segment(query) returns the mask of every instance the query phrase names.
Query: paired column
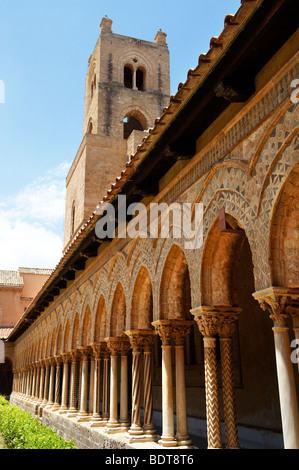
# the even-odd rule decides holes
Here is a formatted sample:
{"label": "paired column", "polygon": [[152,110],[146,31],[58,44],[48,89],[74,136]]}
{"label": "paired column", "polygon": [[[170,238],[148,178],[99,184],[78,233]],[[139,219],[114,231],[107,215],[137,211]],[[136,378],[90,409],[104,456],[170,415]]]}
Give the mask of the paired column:
{"label": "paired column", "polygon": [[69,371],[69,364],[70,358],[68,354],[64,353],[62,356],[63,370],[62,383],[61,404],[59,411],[60,414],[68,411],[68,391]]}
{"label": "paired column", "polygon": [[[185,379],[184,358],[181,347],[184,343],[183,339],[190,331],[193,322],[189,322],[181,320],[162,320],[152,323],[158,333],[162,341],[162,435],[159,443],[166,447],[171,447],[179,445],[188,446],[192,445],[187,432],[187,419],[186,408],[185,385]],[[174,411],[173,388],[172,365],[172,342],[174,341],[176,345],[176,382],[177,416],[177,432],[176,437],[174,431]],[[181,379],[184,383],[178,383]]]}
{"label": "paired column", "polygon": [[60,408],[60,404],[61,384],[61,372],[62,358],[59,356],[55,356],[56,369],[55,388],[55,399],[54,403],[52,407],[52,411],[56,411]]}
{"label": "paired column", "polygon": [[89,354],[90,352],[88,348],[83,348],[80,350],[81,354],[81,384],[80,407],[80,411],[77,417],[77,421],[87,421],[90,419],[87,410],[88,383],[88,362]]}
{"label": "paired column", "polygon": [[[111,353],[110,360],[110,417],[107,426],[108,433],[119,432],[129,427],[128,417],[128,380],[127,373],[128,375],[127,362],[127,355],[130,349],[129,339],[126,337],[120,337],[116,338],[106,338],[107,346]],[[121,373],[120,396],[120,420],[118,420],[118,382],[117,378],[118,368],[118,359],[121,355]]]}
{"label": "paired column", "polygon": [[[154,441],[157,437],[156,431],[153,425],[152,381],[152,348],[155,338],[155,331],[146,329],[144,330],[132,330],[125,333],[129,337],[132,350],[132,409],[131,426],[128,432],[128,437],[130,442],[139,441]],[[141,363],[142,351],[144,355],[144,375],[143,379],[144,385],[144,424],[142,428],[141,421]]]}
{"label": "paired column", "polygon": [[222,448],[220,413],[218,390],[217,365],[216,356],[216,335],[220,335],[221,362],[222,370],[223,398],[224,414],[226,438],[226,447],[231,449],[239,447],[235,404],[235,390],[233,374],[232,353],[232,337],[235,327],[236,321],[241,310],[237,308],[229,307],[211,307],[201,306],[201,307],[191,310],[199,329],[203,336],[204,350],[205,383],[206,397],[207,432],[208,438],[208,448]]}
{"label": "paired column", "polygon": [[273,327],[278,383],[281,413],[284,443],[285,449],[299,449],[299,417],[293,366],[291,359],[291,352],[288,323],[287,307],[292,305],[293,303],[297,303],[299,298],[298,289],[288,289],[271,287],[262,291],[257,292],[253,295],[256,300],[258,300],[263,310],[268,310],[274,325]]}

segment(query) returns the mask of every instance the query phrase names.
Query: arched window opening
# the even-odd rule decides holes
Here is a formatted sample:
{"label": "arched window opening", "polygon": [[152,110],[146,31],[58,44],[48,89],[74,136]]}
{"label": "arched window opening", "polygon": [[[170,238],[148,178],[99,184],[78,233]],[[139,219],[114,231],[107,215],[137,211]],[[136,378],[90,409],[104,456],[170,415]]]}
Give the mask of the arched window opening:
{"label": "arched window opening", "polygon": [[88,124],[88,126],[87,133],[92,134],[93,129],[93,125],[91,119]]}
{"label": "arched window opening", "polygon": [[128,66],[125,66],[124,69],[124,86],[127,88],[132,89],[133,87],[133,73],[132,69]]}
{"label": "arched window opening", "polygon": [[136,76],[136,86],[138,90],[143,91],[144,91],[145,87],[144,88],[145,75],[144,71],[141,69],[137,69]]}
{"label": "arched window opening", "polygon": [[132,116],[127,116],[124,120],[124,139],[128,139],[133,130],[137,130],[142,131],[144,130],[142,125],[141,123],[136,117]]}

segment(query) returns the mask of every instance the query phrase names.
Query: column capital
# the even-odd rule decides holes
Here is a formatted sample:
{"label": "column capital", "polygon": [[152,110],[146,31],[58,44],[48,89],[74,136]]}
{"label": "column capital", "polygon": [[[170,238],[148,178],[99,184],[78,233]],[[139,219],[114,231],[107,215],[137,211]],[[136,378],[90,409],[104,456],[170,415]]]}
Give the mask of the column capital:
{"label": "column capital", "polygon": [[287,323],[288,315],[291,311],[292,306],[298,305],[299,297],[299,289],[286,288],[278,287],[270,287],[261,291],[258,291],[252,294],[254,298],[258,301],[261,307],[264,311],[268,310],[275,327],[287,327]]}
{"label": "column capital", "polygon": [[113,356],[121,355],[125,355],[129,352],[130,348],[130,344],[129,340],[130,339],[125,336],[121,336],[123,337],[114,337],[106,338],[105,341],[107,342],[107,346]]}
{"label": "column capital", "polygon": [[236,322],[240,313],[242,309],[237,307],[227,306],[201,306],[194,309],[190,310],[192,315],[194,315],[197,324],[200,331],[204,337],[212,337],[218,334],[221,338],[231,337],[234,333]]}
{"label": "column capital", "polygon": [[182,341],[189,332],[194,321],[188,321],[176,319],[171,319],[169,320],[159,320],[152,323],[156,331],[159,335],[162,341],[163,346],[171,345],[172,340],[174,339],[177,345]]}
{"label": "column capital", "polygon": [[141,329],[139,330],[134,330],[126,331],[125,333],[129,338],[132,349],[136,351],[140,351],[142,349],[150,349],[153,345],[155,340],[156,334],[154,330],[150,329]]}
{"label": "column capital", "polygon": [[90,345],[93,351],[93,353],[96,359],[98,359],[100,357],[101,351],[101,343],[93,343]]}
{"label": "column capital", "polygon": [[70,360],[71,358],[69,353],[63,353],[61,357],[63,363],[67,363],[71,361]]}
{"label": "column capital", "polygon": [[55,362],[57,366],[60,366],[62,363],[62,356],[59,355],[58,357],[58,355],[54,357]]}

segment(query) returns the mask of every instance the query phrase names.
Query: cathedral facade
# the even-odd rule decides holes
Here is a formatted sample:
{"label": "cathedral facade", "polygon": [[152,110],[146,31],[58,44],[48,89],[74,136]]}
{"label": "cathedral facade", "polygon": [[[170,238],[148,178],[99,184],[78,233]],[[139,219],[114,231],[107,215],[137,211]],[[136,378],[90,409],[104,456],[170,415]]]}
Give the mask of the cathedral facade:
{"label": "cathedral facade", "polygon": [[[159,30],[153,43],[112,33],[112,20],[103,17],[100,37],[89,60],[86,79],[83,139],[67,178],[64,252],[59,263],[11,333],[7,341],[14,346],[14,379],[10,401],[35,414],[66,438],[75,436],[77,446],[83,448],[121,447],[176,448],[299,448],[299,424],[297,396],[299,391],[298,363],[294,348],[299,340],[299,262],[298,233],[299,159],[297,86],[299,77],[296,2],[289,0],[243,0],[237,14],[226,16],[221,35],[211,38],[209,51],[199,56],[198,65],[190,71],[174,96],[169,96],[169,55],[165,33]],[[177,232],[184,213],[179,211],[179,221],[172,212],[164,225],[163,213],[158,213],[158,233],[152,233],[150,208],[163,205],[187,208],[191,231],[199,243],[191,243],[185,231]],[[133,237],[125,229],[139,226],[137,213],[127,211],[124,221],[119,202],[125,196],[126,207],[145,208],[148,224]],[[115,229],[111,235],[103,221],[104,209],[113,208]],[[197,205],[203,210],[197,225]],[[99,225],[107,234],[99,238]]]}

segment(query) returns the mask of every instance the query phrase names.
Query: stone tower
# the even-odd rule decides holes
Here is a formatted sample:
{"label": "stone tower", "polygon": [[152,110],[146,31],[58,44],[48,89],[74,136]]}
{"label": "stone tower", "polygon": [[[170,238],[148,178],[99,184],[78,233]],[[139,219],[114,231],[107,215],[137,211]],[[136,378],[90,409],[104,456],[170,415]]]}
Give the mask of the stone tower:
{"label": "stone tower", "polygon": [[107,16],[101,20],[101,32],[92,55],[89,59],[85,87],[85,105],[83,129],[83,138],[66,180],[66,196],[64,242],[64,249],[67,247],[79,227],[89,217],[108,190],[111,184],[124,168],[128,157],[136,151],[137,145],[141,143],[145,130],[154,125],[154,120],[162,114],[162,109],[169,104],[170,87],[169,54],[165,33],[158,31],[154,42],[145,41],[113,33],[111,28],[112,22]]}

